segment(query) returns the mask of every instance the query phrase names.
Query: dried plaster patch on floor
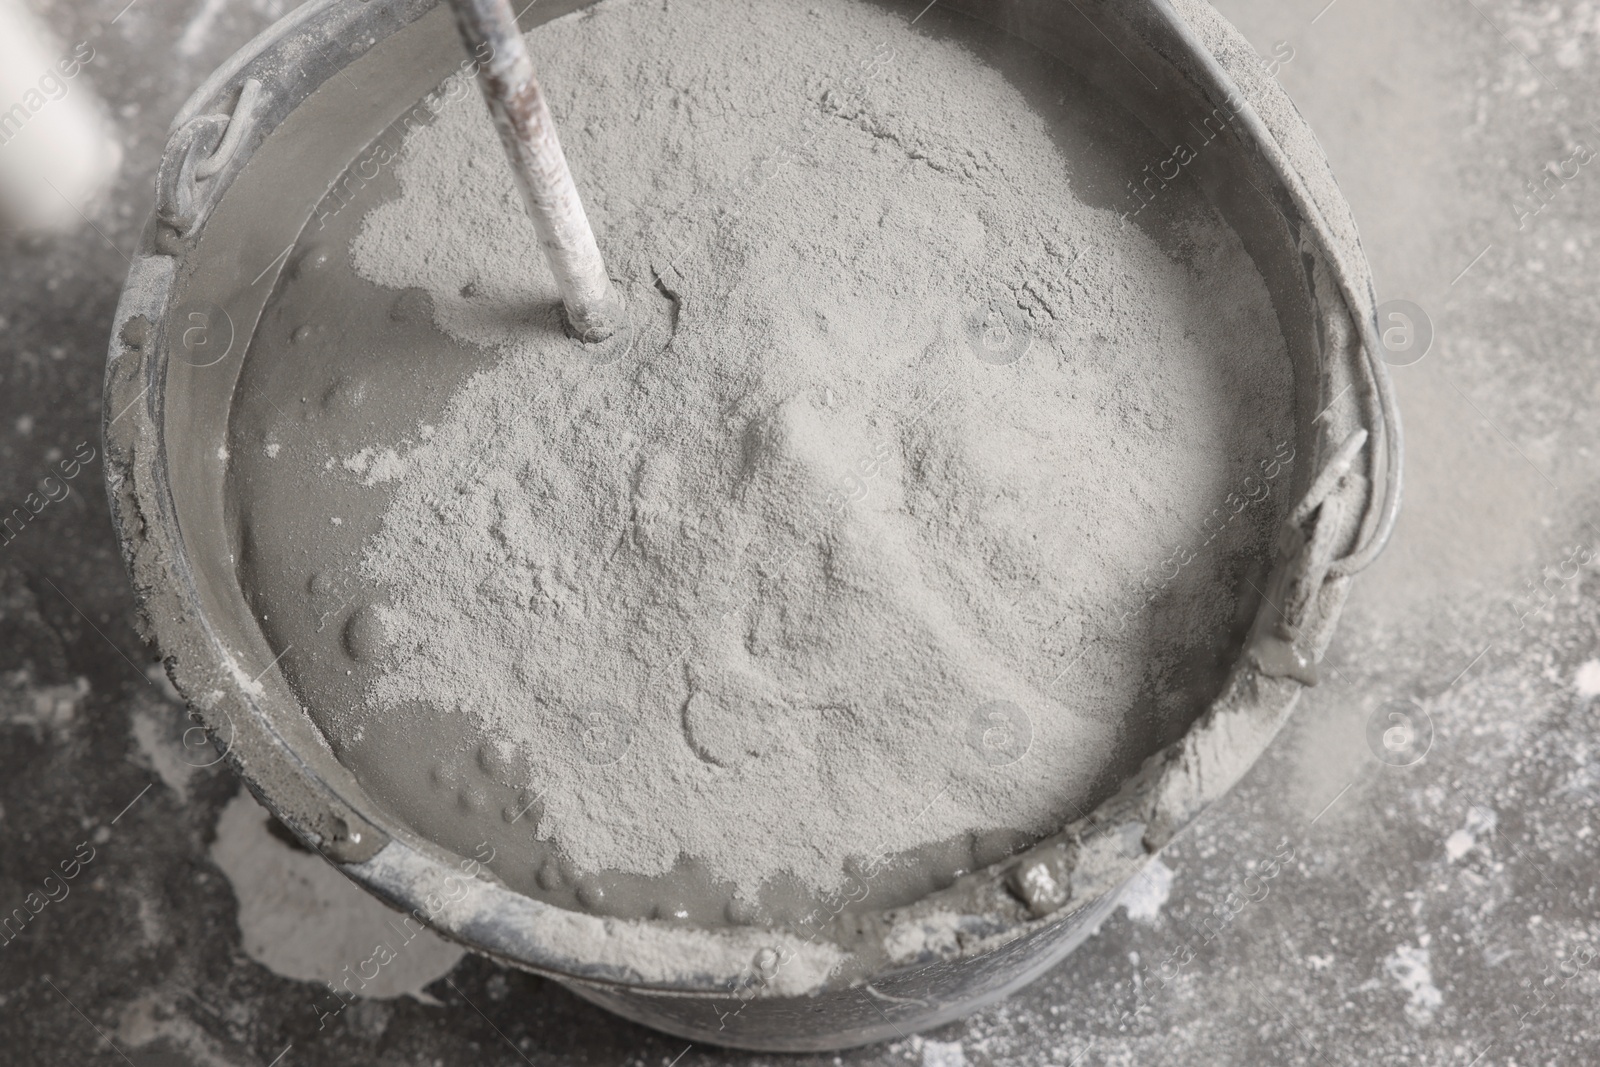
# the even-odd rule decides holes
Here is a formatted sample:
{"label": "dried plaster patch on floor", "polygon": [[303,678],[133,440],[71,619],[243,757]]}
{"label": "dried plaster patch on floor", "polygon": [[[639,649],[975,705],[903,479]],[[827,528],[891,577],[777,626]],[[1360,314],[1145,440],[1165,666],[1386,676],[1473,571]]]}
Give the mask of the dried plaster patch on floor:
{"label": "dried plaster patch on floor", "polygon": [[[465,950],[409,922],[360,889],[314,853],[291,847],[269,829],[270,815],[243,790],[221,811],[211,858],[231,880],[239,906],[238,920],[244,952],[278,975],[303,981],[335,984],[363,997],[391,998],[409,995],[431,1003],[423,989],[453,969]],[[324,997],[330,1010],[337,1005],[331,997]]]}
{"label": "dried plaster patch on floor", "polygon": [[1432,1021],[1435,1013],[1443,1004],[1442,992],[1433,983],[1430,953],[1426,945],[1407,945],[1399,945],[1384,962],[1385,971],[1409,997],[1404,1012],[1415,1024],[1424,1025]]}
{"label": "dried plaster patch on floor", "polygon": [[1600,696],[1600,659],[1591,659],[1582,664],[1576,671],[1574,683],[1578,696],[1585,700]]}
{"label": "dried plaster patch on floor", "polygon": [[63,740],[71,728],[90,689],[88,680],[80,676],[69,683],[54,685],[38,685],[31,671],[24,669],[0,674],[0,724],[29,727],[41,738],[46,732]]}
{"label": "dried plaster patch on floor", "polygon": [[1174,875],[1173,870],[1156,857],[1123,890],[1119,903],[1129,918],[1142,923],[1153,924],[1157,922],[1162,908],[1170,896]]}
{"label": "dried plaster patch on floor", "polygon": [[[201,730],[187,719],[183,712],[166,701],[142,693],[135,697],[130,729],[137,746],[134,762],[154,772],[183,802],[187,802],[191,776],[198,770],[221,762],[221,758],[204,738]],[[189,733],[189,727],[194,727],[194,734]]]}
{"label": "dried plaster patch on floor", "polygon": [[121,1010],[114,1034],[116,1047],[132,1051],[144,1063],[155,1064],[183,1062],[175,1058],[164,1058],[159,1051],[139,1053],[154,1046],[180,1050],[195,1067],[234,1067],[234,1061],[220,1042],[191,1019],[175,1009],[172,1002],[178,996],[169,990],[153,991],[130,1002]]}

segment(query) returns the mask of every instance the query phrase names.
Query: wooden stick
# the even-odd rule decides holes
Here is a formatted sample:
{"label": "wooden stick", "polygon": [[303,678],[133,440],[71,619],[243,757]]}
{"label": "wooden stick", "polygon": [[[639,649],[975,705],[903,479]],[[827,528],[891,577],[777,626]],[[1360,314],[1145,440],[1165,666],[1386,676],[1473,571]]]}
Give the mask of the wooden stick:
{"label": "wooden stick", "polygon": [[451,0],[459,31],[469,52],[479,60],[479,83],[506,152],[517,185],[537,231],[541,248],[558,284],[572,333],[586,343],[602,342],[616,332],[626,319],[623,301],[610,280],[562,150],[557,133],[508,0]]}

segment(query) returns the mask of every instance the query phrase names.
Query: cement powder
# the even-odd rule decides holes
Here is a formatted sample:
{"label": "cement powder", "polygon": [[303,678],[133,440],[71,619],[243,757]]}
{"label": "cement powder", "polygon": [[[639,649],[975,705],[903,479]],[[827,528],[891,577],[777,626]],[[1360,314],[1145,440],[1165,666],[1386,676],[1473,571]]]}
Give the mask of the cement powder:
{"label": "cement powder", "polygon": [[451,400],[446,417],[397,450],[346,455],[334,475],[385,486],[394,497],[361,570],[388,593],[351,631],[386,667],[360,715],[444,717],[493,748],[496,774],[527,786],[538,828],[581,869],[659,875],[691,856],[746,899],[784,875],[817,892],[840,886],[850,863],[990,830],[1044,834],[1093,802],[1173,728],[1162,716],[1185,704],[1178,654],[1186,635],[1234,626],[1233,573],[1219,547],[1197,555],[1152,607],[1141,588],[1272,449],[1287,412],[1289,366],[1264,287],[1229,233],[1209,214],[1187,225],[1180,264],[1143,230],[1077,198],[1048,118],[972,49],[854,0],[659,3],[611,0],[528,36],[603,250],[642,321],[672,299],[673,338],[604,366],[587,366],[528,316],[556,298],[484,110],[458,106],[412,134],[396,167],[403,195],[371,211],[351,251],[357,271],[382,286],[426,290],[439,328],[495,355]]}

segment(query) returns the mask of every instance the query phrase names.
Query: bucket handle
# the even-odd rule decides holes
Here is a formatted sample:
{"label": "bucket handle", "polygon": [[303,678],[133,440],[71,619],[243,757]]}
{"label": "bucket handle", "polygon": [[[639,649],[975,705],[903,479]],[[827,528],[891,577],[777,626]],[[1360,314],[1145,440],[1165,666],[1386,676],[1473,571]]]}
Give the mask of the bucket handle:
{"label": "bucket handle", "polygon": [[250,78],[244,84],[231,115],[218,113],[195,116],[183,124],[170,138],[158,171],[156,187],[156,212],[161,221],[174,229],[180,238],[189,238],[209,214],[216,200],[218,187],[210,181],[232,161],[245,137],[256,125],[263,88],[259,80]]}

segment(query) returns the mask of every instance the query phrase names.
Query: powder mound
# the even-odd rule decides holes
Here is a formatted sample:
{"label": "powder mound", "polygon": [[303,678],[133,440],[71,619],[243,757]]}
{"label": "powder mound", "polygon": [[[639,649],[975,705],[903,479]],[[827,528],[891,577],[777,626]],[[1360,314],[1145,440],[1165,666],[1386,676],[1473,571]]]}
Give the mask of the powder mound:
{"label": "powder mound", "polygon": [[1154,742],[1186,634],[1230,626],[1234,600],[1222,555],[1200,555],[1159,612],[1144,605],[1138,578],[1170,557],[1271,444],[1260,413],[1285,407],[1288,369],[1263,286],[1220,224],[1195,222],[1180,265],[1141,230],[1077,199],[1050,124],[1006,78],[957,41],[913,32],[890,11],[850,1],[701,0],[669,6],[612,0],[528,35],[610,266],[640,299],[672,302],[671,344],[600,367],[580,363],[534,308],[556,300],[485,114],[457,107],[411,135],[396,169],[402,194],[369,213],[351,252],[358,271],[381,286],[426,290],[439,328],[495,354],[452,398],[444,418],[399,451],[342,456],[333,474],[393,492],[380,532],[366,547],[361,571],[388,596],[345,637],[385,665],[364,715],[446,717],[493,750],[496,773],[540,797],[536,829],[582,870],[661,875],[689,856],[748,899],[779,877],[822,892],[842,884],[851,857],[905,851],[978,831],[1047,832],[1094,799]]}

